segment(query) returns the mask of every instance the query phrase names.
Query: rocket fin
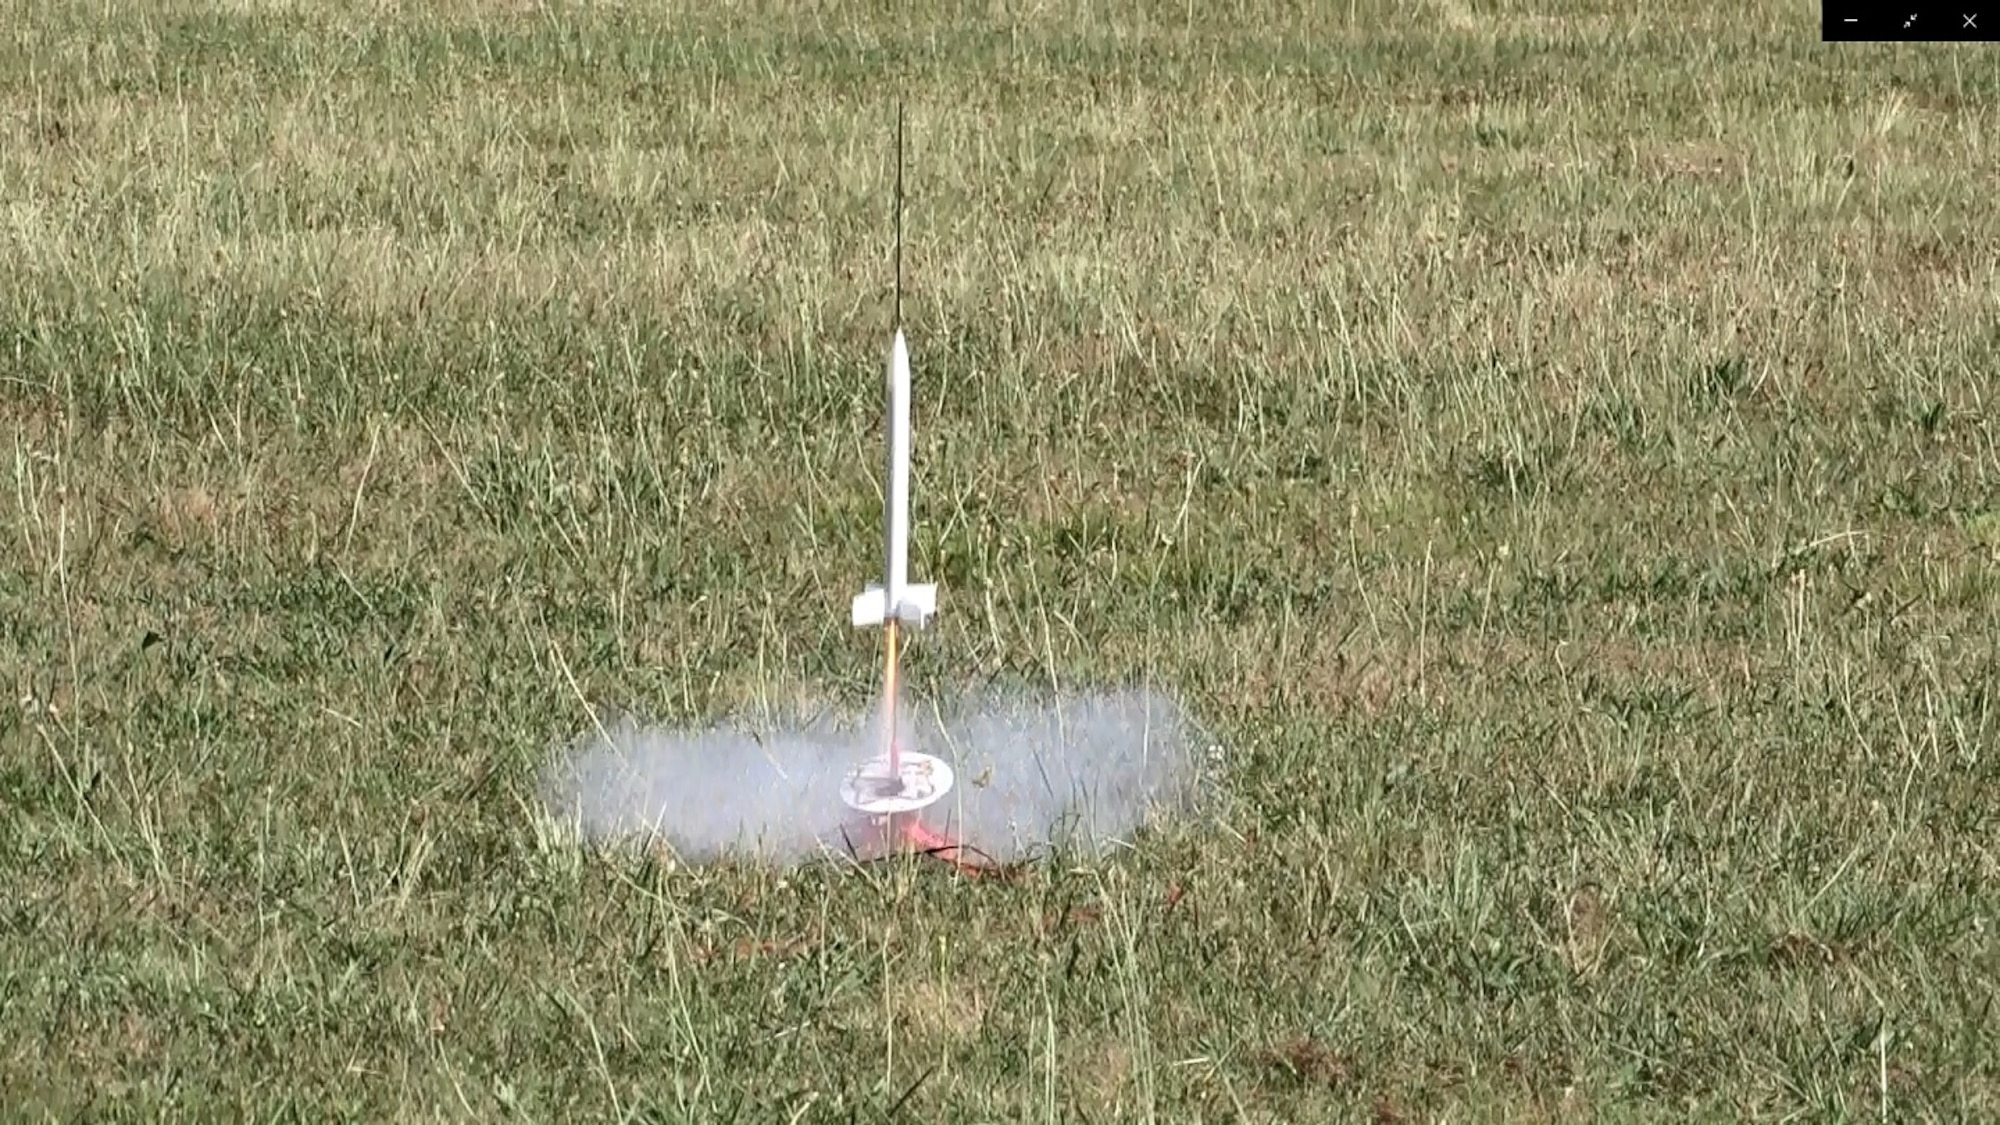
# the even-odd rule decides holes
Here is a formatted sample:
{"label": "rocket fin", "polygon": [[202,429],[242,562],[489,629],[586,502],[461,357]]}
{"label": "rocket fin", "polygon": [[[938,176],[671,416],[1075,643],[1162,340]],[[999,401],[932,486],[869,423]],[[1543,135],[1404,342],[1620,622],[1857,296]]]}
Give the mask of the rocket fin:
{"label": "rocket fin", "polygon": [[871,584],[865,591],[854,598],[852,606],[852,622],[855,627],[866,627],[884,624],[888,616],[886,600],[886,591],[880,585]]}
{"label": "rocket fin", "polygon": [[937,587],[933,584],[910,584],[903,587],[903,596],[894,609],[894,616],[900,621],[913,627],[921,628],[936,611],[936,599]]}

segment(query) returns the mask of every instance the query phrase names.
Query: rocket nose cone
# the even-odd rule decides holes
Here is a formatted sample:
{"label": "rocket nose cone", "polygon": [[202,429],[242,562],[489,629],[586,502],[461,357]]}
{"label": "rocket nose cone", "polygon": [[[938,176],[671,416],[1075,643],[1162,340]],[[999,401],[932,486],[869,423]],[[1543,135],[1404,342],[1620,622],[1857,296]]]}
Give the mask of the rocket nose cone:
{"label": "rocket nose cone", "polygon": [[896,388],[907,388],[910,381],[908,349],[902,332],[899,328],[894,336],[889,374],[892,386]]}

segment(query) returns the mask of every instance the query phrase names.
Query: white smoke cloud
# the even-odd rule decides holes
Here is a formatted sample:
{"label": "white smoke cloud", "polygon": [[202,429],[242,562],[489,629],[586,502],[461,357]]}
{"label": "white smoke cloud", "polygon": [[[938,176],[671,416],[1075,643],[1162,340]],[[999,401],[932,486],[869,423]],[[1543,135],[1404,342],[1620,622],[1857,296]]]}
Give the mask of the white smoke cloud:
{"label": "white smoke cloud", "polygon": [[[923,814],[925,821],[1001,863],[1031,857],[1056,844],[1092,855],[1123,842],[1152,815],[1186,808],[1214,781],[1215,748],[1176,699],[1148,690],[1136,689],[1059,700],[1012,697],[997,692],[903,710],[899,723],[904,748],[944,759],[958,775],[955,788]],[[723,725],[692,731],[654,727],[627,716],[596,730],[558,759],[545,776],[544,792],[552,814],[575,818],[594,839],[641,838],[668,845],[686,862],[707,862],[730,854],[790,865],[823,853],[849,851],[858,821],[839,799],[840,781],[853,766],[881,752],[880,721],[842,724],[830,719],[793,724]]]}

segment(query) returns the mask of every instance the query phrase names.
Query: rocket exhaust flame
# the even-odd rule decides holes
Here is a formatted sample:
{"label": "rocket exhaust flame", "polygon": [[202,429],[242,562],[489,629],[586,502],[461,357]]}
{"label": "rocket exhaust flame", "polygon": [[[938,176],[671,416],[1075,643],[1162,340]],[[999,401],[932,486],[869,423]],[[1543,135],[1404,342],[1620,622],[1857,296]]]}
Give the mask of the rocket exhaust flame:
{"label": "rocket exhaust flame", "polygon": [[898,688],[899,656],[898,646],[899,632],[898,623],[891,619],[886,628],[886,653],[884,673],[884,699],[883,704],[886,748],[884,753],[889,763],[891,778],[901,778],[900,750],[895,721],[899,694]]}

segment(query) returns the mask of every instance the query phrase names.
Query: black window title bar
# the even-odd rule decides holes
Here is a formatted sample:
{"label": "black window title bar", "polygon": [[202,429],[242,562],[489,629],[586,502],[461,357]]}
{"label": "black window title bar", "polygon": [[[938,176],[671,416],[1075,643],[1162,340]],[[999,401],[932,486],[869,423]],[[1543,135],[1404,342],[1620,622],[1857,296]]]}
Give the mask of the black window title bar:
{"label": "black window title bar", "polygon": [[2000,42],[2000,0],[1822,0],[1822,41],[1829,42]]}

